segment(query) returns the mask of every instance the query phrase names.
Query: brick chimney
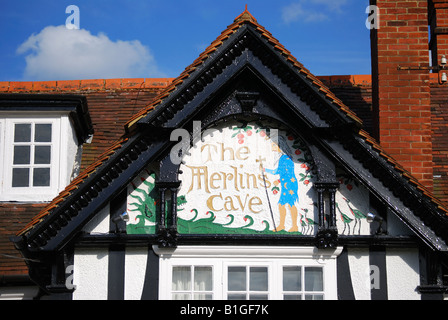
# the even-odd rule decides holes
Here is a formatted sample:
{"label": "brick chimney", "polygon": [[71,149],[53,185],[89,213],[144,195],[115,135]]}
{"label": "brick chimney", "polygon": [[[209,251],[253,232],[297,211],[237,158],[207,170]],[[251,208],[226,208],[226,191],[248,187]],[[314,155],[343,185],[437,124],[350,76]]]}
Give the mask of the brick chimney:
{"label": "brick chimney", "polygon": [[431,128],[430,89],[429,82],[428,7],[428,0],[371,0],[371,5],[376,5],[379,13],[378,28],[371,31],[372,73],[374,119],[377,125],[376,136],[385,150],[426,187],[431,190],[433,185],[433,172]]}

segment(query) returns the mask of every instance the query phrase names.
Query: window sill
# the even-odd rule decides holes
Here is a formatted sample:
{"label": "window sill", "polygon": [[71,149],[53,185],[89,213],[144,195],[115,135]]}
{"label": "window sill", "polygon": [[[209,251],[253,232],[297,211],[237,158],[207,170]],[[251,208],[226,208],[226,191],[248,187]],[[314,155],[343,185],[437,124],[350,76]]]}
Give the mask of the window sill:
{"label": "window sill", "polygon": [[340,255],[344,247],[339,247],[335,249],[318,249],[315,247],[280,247],[250,246],[239,247],[231,246],[182,246],[175,248],[160,248],[154,244],[153,249],[156,254],[162,258],[201,258],[205,256],[209,258],[264,258],[268,257],[277,258],[298,258],[327,259],[333,259]]}
{"label": "window sill", "polygon": [[33,203],[43,203],[52,201],[58,194],[57,192],[45,193],[37,193],[36,191],[32,190],[27,190],[22,193],[18,194],[12,194],[12,193],[0,195],[0,202],[12,202]]}

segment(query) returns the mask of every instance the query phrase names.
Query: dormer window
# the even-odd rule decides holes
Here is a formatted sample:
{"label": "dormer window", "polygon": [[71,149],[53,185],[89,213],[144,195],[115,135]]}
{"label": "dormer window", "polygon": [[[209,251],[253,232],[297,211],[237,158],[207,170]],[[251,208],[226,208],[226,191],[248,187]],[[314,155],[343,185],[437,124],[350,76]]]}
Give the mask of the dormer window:
{"label": "dormer window", "polygon": [[[61,101],[54,100],[44,101],[47,96],[35,95],[25,95],[29,100],[25,101],[21,99],[15,100],[15,95],[0,95],[0,201],[28,201],[33,202],[50,201],[69,183],[71,178],[76,175],[77,163],[82,150],[81,146],[88,136],[84,130],[91,127],[90,118],[82,113],[82,108],[77,106],[81,101],[70,101],[71,108],[65,95]],[[5,101],[9,96],[14,99]],[[33,102],[36,107],[32,107]],[[87,118],[87,123],[83,123]]]}
{"label": "dormer window", "polygon": [[66,181],[62,181],[59,172],[60,167],[65,165],[61,160],[61,140],[65,135],[61,131],[61,122],[64,122],[64,115],[56,115],[36,116],[32,118],[23,115],[2,118],[1,135],[3,141],[0,153],[2,157],[2,172],[3,176],[1,197],[13,201],[17,200],[44,201],[50,196],[54,197]]}

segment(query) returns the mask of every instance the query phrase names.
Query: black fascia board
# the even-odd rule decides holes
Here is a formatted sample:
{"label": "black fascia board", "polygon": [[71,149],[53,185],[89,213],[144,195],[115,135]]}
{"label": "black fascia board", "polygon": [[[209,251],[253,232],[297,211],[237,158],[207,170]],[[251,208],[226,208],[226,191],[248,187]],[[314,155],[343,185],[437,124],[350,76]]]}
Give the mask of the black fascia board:
{"label": "black fascia board", "polygon": [[[236,234],[178,234],[178,245],[202,245],[205,243],[209,245],[228,245],[241,246],[260,245],[261,242],[265,245],[280,246],[288,245],[295,246],[315,246],[315,236],[293,235],[266,235],[254,234],[250,235]],[[112,245],[125,245],[128,247],[138,247],[148,245],[157,245],[157,235],[149,234],[130,235],[126,234],[90,234],[82,233],[76,239],[77,247],[89,248],[90,247],[108,247]],[[360,248],[364,248],[372,246],[384,246],[390,248],[413,248],[421,243],[418,237],[413,235],[407,236],[373,235],[360,235],[356,236],[338,235],[340,245]]]}
{"label": "black fascia board", "polygon": [[75,130],[79,145],[85,142],[93,135],[94,131],[92,122],[89,111],[86,97],[81,95],[59,94],[29,94],[25,93],[21,94],[17,93],[9,94],[7,93],[0,94],[0,111],[15,112],[23,112],[27,111],[40,112],[68,112],[75,127]]}

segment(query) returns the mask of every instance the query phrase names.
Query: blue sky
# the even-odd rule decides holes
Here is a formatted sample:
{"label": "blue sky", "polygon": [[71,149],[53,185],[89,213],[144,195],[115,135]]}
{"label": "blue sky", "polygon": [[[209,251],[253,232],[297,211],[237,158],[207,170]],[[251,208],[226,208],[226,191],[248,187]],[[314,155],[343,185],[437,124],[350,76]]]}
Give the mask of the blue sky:
{"label": "blue sky", "polygon": [[[369,30],[365,27],[367,0],[229,0],[225,1],[207,0],[38,0],[0,0],[0,81],[37,81],[109,78],[176,77],[244,10],[245,4],[261,25],[271,32],[295,57],[316,75],[370,74],[370,45]],[[68,5],[76,5],[80,12],[79,30],[68,30],[65,25],[72,13],[65,13]]]}

